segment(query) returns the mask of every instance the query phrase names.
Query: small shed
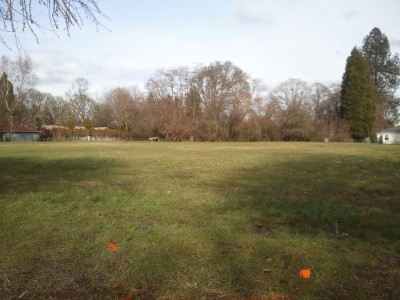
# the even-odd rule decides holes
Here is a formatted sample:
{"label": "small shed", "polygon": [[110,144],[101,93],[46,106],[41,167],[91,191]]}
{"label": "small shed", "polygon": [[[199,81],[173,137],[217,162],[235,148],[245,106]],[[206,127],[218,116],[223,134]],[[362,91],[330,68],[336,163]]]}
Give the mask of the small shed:
{"label": "small shed", "polygon": [[5,127],[0,127],[0,141],[6,142],[10,141],[17,142],[25,142],[36,141],[39,139],[41,131],[36,129],[37,128],[19,127],[13,127],[12,129]]}
{"label": "small shed", "polygon": [[379,143],[388,144],[400,144],[400,126],[395,126],[397,127],[389,128],[385,129],[380,132],[377,133],[377,139]]}

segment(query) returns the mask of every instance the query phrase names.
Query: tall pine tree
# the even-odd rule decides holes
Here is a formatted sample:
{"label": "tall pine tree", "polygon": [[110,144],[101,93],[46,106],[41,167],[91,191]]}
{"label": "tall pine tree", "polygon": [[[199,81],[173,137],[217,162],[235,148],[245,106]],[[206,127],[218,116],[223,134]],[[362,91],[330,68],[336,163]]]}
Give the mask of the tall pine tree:
{"label": "tall pine tree", "polygon": [[362,52],[364,56],[369,63],[370,67],[371,76],[375,85],[377,94],[376,98],[377,102],[377,119],[378,123],[384,120],[392,120],[399,116],[400,100],[396,96],[396,91],[400,85],[400,60],[398,54],[392,55],[390,49],[390,45],[387,37],[380,29],[375,27],[363,40]]}
{"label": "tall pine tree", "polygon": [[347,60],[346,67],[341,86],[341,96],[340,111],[342,118],[346,120],[350,126],[351,133],[353,137],[359,139],[369,137],[371,136],[375,117],[376,102],[375,101],[375,89],[374,84],[370,75],[370,70],[368,62],[363,56],[360,51],[354,48]]}

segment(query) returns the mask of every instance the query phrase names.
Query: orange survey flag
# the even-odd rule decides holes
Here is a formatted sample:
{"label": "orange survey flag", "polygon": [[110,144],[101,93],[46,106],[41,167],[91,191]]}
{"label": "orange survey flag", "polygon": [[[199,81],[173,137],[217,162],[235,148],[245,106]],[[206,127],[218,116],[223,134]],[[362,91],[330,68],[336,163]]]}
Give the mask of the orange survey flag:
{"label": "orange survey flag", "polygon": [[311,269],[301,269],[299,273],[300,277],[307,279],[309,279],[311,276]]}
{"label": "orange survey flag", "polygon": [[109,248],[115,251],[118,251],[118,249],[115,244],[111,242],[111,243],[108,244],[108,248]]}

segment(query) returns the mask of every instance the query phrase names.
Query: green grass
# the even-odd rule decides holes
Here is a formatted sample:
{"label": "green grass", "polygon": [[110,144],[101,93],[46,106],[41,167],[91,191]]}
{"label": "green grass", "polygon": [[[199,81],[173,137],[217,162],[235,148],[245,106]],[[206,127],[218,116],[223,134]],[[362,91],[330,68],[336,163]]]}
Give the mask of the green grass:
{"label": "green grass", "polygon": [[[258,296],[263,299],[400,299],[400,147],[374,144],[330,144],[327,149],[323,143],[139,143],[0,143],[0,299],[32,298],[81,299],[123,299],[131,292],[139,299],[244,299]],[[335,220],[339,220],[339,230],[350,235],[341,239],[333,238]],[[311,280],[301,279],[298,274],[301,268],[311,268]],[[115,252],[106,247],[112,239],[120,250]]]}

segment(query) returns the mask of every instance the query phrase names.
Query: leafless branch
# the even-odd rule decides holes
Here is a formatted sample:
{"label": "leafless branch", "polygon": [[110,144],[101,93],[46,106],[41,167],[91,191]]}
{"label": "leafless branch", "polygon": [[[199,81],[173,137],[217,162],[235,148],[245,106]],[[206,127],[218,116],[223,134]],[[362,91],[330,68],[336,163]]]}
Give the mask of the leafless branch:
{"label": "leafless branch", "polygon": [[[95,0],[17,0],[0,0],[0,18],[2,26],[0,31],[14,34],[15,40],[18,47],[21,44],[19,40],[18,35],[23,32],[28,31],[34,36],[37,42],[39,42],[37,31],[50,31],[56,33],[61,29],[66,31],[69,36],[71,28],[75,26],[81,29],[85,20],[95,25],[97,31],[99,27],[106,28],[99,20],[101,18],[107,18],[98,6]],[[38,13],[44,9],[47,13],[48,24],[47,25],[38,20]],[[8,48],[10,48],[6,43],[4,37],[0,35],[1,42]]]}

